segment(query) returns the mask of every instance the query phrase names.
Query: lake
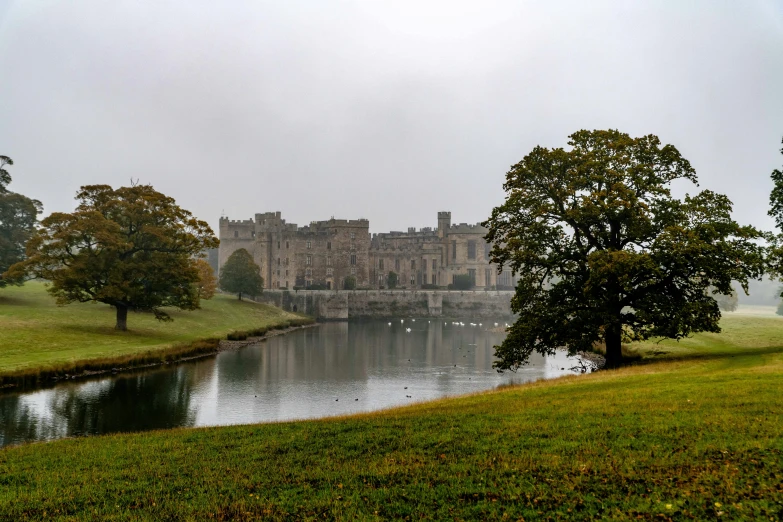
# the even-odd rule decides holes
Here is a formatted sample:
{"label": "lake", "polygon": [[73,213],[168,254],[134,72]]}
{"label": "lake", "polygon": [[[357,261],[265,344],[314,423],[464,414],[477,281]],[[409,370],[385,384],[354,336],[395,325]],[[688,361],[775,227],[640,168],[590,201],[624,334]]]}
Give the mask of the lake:
{"label": "lake", "polygon": [[79,381],[63,382],[45,390],[0,393],[0,446],[67,437],[179,427],[225,425],[316,418],[377,410],[445,397],[473,393],[506,385],[566,375],[574,364],[563,352],[551,357],[537,356],[516,373],[498,373],[492,367],[494,348],[506,335],[493,325],[426,319],[328,323],[273,337],[253,345],[185,363]]}

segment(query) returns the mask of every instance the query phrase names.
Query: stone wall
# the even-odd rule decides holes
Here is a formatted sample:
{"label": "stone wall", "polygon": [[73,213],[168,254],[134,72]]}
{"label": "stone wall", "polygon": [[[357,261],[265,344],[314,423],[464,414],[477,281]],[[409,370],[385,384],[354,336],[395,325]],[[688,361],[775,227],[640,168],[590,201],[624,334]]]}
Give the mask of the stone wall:
{"label": "stone wall", "polygon": [[347,279],[354,276],[357,287],[382,289],[388,286],[388,274],[393,271],[398,275],[398,288],[419,289],[436,286],[445,289],[459,275],[470,275],[477,289],[488,290],[498,289],[505,290],[513,289],[515,282],[507,268],[499,274],[498,267],[490,262],[489,247],[484,238],[488,230],[479,224],[451,224],[451,212],[438,212],[438,227],[408,228],[407,232],[369,234],[369,221],[365,219],[314,221],[303,227],[285,221],[279,212],[257,213],[253,219],[234,221],[222,216],[220,220],[220,233],[219,267],[236,249],[245,248],[259,265],[266,289],[323,287],[329,289],[343,289]]}
{"label": "stone wall", "polygon": [[371,318],[414,317],[438,317],[460,319],[493,320],[497,322],[511,318],[510,302],[513,292],[503,291],[465,291],[397,290],[311,291],[304,290],[294,291],[267,290],[255,300],[277,306],[287,311],[293,311],[310,315],[320,320],[341,320]]}

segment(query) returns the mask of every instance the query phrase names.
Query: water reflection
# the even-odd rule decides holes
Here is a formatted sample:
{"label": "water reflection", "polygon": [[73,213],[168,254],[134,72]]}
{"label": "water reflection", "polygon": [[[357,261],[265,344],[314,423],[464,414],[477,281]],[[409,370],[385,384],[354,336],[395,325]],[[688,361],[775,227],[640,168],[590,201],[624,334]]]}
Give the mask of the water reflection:
{"label": "water reflection", "polygon": [[562,354],[554,358],[537,357],[517,374],[499,374],[492,369],[493,346],[501,342],[505,334],[482,328],[422,319],[400,322],[331,323],[272,338],[263,343],[183,365],[80,383],[64,383],[53,388],[25,394],[0,395],[0,445],[72,436],[184,426],[217,425],[310,418],[373,410],[451,395],[470,393],[512,383],[552,377],[566,373],[570,364]]}
{"label": "water reflection", "polygon": [[[63,384],[52,389],[20,395],[0,396],[0,446],[34,440],[49,440],[63,437],[144,430],[194,425],[196,411],[190,407],[194,373],[183,368],[177,368],[172,371],[160,370],[119,376],[92,382]],[[204,363],[214,364],[213,360]]]}

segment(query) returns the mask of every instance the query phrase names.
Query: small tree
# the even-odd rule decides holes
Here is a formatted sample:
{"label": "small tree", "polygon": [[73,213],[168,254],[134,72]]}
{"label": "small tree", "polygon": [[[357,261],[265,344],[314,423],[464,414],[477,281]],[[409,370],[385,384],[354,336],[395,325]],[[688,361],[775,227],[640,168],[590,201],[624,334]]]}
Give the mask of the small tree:
{"label": "small tree", "polygon": [[6,272],[12,265],[21,261],[25,258],[25,245],[34,232],[38,214],[42,211],[41,202],[7,190],[7,186],[12,180],[11,176],[5,167],[13,165],[13,161],[8,156],[0,156],[0,289],[10,284],[21,284],[24,279],[23,274],[18,273],[13,277]]}
{"label": "small tree", "polygon": [[199,280],[196,284],[199,297],[201,299],[209,300],[213,297],[217,288],[217,280],[215,276],[214,270],[209,262],[204,259],[198,259],[195,261],[199,276]]}
{"label": "small tree", "polygon": [[250,253],[245,249],[238,249],[230,255],[221,269],[219,283],[222,290],[232,293],[238,294],[238,299],[242,300],[242,294],[246,294],[254,296],[262,294],[264,281],[260,273],[260,268],[254,261]]}
{"label": "small tree", "polygon": [[219,242],[206,222],[197,220],[187,211],[179,207],[173,199],[156,191],[149,185],[136,185],[115,189],[106,185],[82,186],[76,196],[79,203],[74,213],[53,213],[41,222],[41,227],[27,244],[27,259],[8,270],[13,275],[29,274],[50,281],[48,291],[57,298],[58,304],[93,301],[107,304],[116,308],[116,330],[127,330],[127,314],[129,310],[154,313],[157,319],[167,321],[172,319],[161,307],[173,307],[190,310],[200,307],[196,283],[200,280],[194,257],[205,249],[217,246]]}
{"label": "small tree", "polygon": [[451,287],[454,290],[470,290],[474,287],[474,283],[472,279],[469,274],[457,274],[459,275],[454,275],[453,280]]}
{"label": "small tree", "polygon": [[725,294],[715,293],[711,287],[708,291],[708,295],[711,295],[716,301],[721,311],[733,312],[737,310],[738,306],[738,295],[736,291],[733,291],[729,294]]}
{"label": "small tree", "polygon": [[695,171],[672,145],[663,146],[655,135],[633,138],[616,130],[580,131],[570,135],[570,150],[536,147],[506,174],[506,202],[492,211],[486,239],[493,244],[492,263],[509,266],[520,276],[511,309],[520,316],[496,351],[496,368],[513,370],[526,363],[531,353],[549,354],[564,346],[572,353],[592,350],[599,342],[605,345],[608,368],[622,364],[622,342],[661,337],[679,339],[700,331],[719,332],[720,307],[706,291],[711,285],[719,294],[731,294],[733,280],[739,283],[747,294],[748,279],[761,277],[764,267],[763,249],[757,242],[763,235],[753,227],[738,225],[731,217],[732,204],[726,196],[707,190],[681,200],[671,197],[670,184],[677,179],[697,183]]}
{"label": "small tree", "polygon": [[394,271],[390,271],[387,278],[387,284],[389,289],[395,289],[398,283],[398,275]]}
{"label": "small tree", "polygon": [[348,275],[344,280],[343,288],[346,290],[354,290],[356,287],[356,280],[355,276],[351,275]]}

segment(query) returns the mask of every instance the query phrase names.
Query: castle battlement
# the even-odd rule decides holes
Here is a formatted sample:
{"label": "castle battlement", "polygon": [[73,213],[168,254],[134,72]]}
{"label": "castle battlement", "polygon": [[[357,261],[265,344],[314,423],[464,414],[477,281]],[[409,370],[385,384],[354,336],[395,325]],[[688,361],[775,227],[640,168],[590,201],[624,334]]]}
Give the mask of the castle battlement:
{"label": "castle battlement", "polygon": [[451,225],[448,229],[449,233],[478,233],[485,234],[489,231],[480,224],[473,224],[462,223]]}
{"label": "castle battlement", "polygon": [[231,220],[227,217],[220,217],[220,225],[226,224],[231,225],[254,225],[255,223],[253,219],[243,220]]}
{"label": "castle battlement", "polygon": [[260,267],[266,288],[273,289],[318,287],[330,289],[343,288],[352,277],[359,288],[384,288],[389,272],[394,271],[398,276],[398,286],[413,289],[432,286],[444,288],[453,283],[456,275],[469,275],[478,289],[513,288],[514,282],[509,271],[500,273],[490,261],[485,240],[487,229],[479,224],[451,224],[451,212],[438,212],[438,226],[369,234],[369,219],[334,219],[313,221],[302,227],[283,220],[280,211],[255,214],[252,220],[231,220],[221,216],[219,266],[238,248],[246,248]]}

